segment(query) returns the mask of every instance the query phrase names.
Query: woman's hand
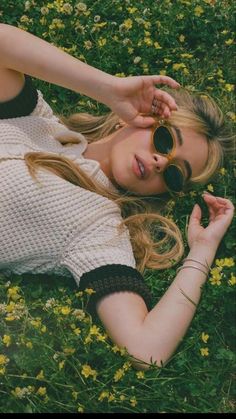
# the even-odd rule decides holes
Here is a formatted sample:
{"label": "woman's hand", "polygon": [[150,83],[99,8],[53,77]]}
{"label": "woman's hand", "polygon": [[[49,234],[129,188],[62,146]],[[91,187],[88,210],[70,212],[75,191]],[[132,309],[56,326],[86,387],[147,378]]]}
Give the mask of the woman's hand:
{"label": "woman's hand", "polygon": [[[107,98],[106,104],[126,123],[135,126],[143,128],[148,127],[154,124],[155,118],[149,115],[153,113],[163,118],[168,118],[173,110],[177,110],[177,106],[172,96],[166,92],[156,88],[155,84],[164,84],[172,88],[177,88],[181,86],[173,79],[167,76],[154,75],[152,76],[134,76],[122,78],[115,78],[113,85]],[[156,107],[152,107],[156,102]]]}
{"label": "woman's hand", "polygon": [[191,214],[188,229],[188,243],[190,248],[196,244],[203,244],[217,249],[223,237],[231,223],[233,218],[234,211],[234,207],[231,201],[228,199],[217,197],[207,193],[204,193],[203,197],[208,207],[209,213],[209,225],[205,228],[200,225],[201,219],[201,210],[198,204],[195,205]]}

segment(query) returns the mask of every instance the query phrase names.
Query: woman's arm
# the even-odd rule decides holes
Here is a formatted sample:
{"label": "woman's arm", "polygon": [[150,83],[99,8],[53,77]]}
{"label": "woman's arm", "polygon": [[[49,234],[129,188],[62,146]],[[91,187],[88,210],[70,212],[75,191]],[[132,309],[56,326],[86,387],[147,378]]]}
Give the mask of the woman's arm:
{"label": "woman's arm", "polygon": [[[195,206],[190,219],[188,236],[190,251],[187,258],[200,262],[186,261],[183,266],[196,266],[180,270],[173,282],[161,299],[149,313],[141,297],[133,293],[125,292],[112,294],[101,299],[97,306],[98,314],[112,339],[121,347],[126,347],[130,355],[148,364],[152,361],[160,365],[165,364],[171,356],[184,336],[191,322],[201,295],[201,289],[207,278],[206,274],[202,270],[207,271],[201,264],[210,267],[214,259],[217,248],[232,219],[234,208],[229,200],[206,195],[205,200],[209,207],[210,219],[208,227],[204,229],[200,224],[201,212],[199,207]],[[145,365],[140,364],[139,368],[145,368]]]}
{"label": "woman's arm", "polygon": [[[168,94],[156,88],[155,84],[166,84],[173,88],[179,87],[178,83],[169,77],[165,76],[138,76],[122,78],[116,77],[106,73],[98,69],[86,64],[49,43],[31,34],[16,27],[6,24],[0,24],[0,55],[1,59],[0,70],[10,70],[23,74],[27,74],[39,79],[70,89],[78,93],[86,95],[108,106],[122,118],[125,122],[139,126],[148,126],[154,124],[154,119],[149,116],[144,116],[139,114],[147,114],[151,112],[152,103],[154,98],[158,99],[160,106],[160,116],[169,117],[171,111],[176,109],[176,104],[173,98]],[[20,77],[11,73],[11,81],[14,78],[16,84],[20,82]],[[5,85],[5,89],[10,88],[10,84]],[[4,76],[3,71],[0,75],[0,79]],[[1,81],[1,89],[4,85]],[[0,97],[0,101],[4,100]]]}

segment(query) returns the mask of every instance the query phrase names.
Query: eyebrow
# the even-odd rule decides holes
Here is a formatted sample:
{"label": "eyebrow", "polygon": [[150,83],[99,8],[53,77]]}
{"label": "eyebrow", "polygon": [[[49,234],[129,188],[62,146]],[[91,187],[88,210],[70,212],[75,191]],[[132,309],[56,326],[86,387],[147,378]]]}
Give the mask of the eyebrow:
{"label": "eyebrow", "polygon": [[[177,141],[180,146],[183,144],[183,139],[181,131],[179,128],[173,125],[172,126],[176,134]],[[187,179],[185,180],[189,180],[191,178],[192,174],[192,169],[190,164],[187,160],[183,160],[183,162],[185,166],[187,173]]]}

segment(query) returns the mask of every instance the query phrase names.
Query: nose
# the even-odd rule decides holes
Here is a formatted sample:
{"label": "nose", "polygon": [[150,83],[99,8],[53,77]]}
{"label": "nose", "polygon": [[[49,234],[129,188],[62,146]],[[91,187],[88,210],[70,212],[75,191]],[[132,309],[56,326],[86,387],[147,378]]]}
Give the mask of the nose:
{"label": "nose", "polygon": [[169,159],[170,160],[167,156],[165,156],[158,154],[155,153],[153,156],[153,161],[155,169],[159,172],[163,172],[169,163]]}

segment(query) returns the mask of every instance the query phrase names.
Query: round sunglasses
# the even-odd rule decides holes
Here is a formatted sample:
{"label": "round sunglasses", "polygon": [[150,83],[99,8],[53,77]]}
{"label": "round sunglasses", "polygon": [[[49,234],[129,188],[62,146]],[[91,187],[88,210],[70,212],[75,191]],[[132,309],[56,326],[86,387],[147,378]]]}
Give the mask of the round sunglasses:
{"label": "round sunglasses", "polygon": [[152,140],[155,148],[158,153],[166,157],[169,163],[162,173],[164,181],[169,191],[176,193],[183,191],[185,177],[182,168],[178,165],[171,162],[176,146],[176,141],[170,129],[165,125],[160,125],[153,128],[152,133]]}

